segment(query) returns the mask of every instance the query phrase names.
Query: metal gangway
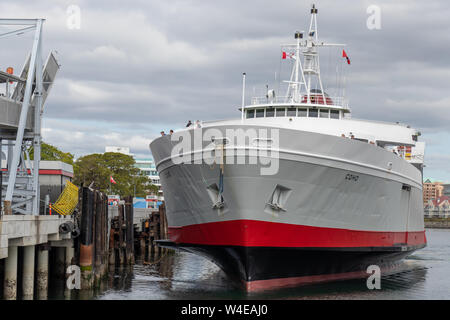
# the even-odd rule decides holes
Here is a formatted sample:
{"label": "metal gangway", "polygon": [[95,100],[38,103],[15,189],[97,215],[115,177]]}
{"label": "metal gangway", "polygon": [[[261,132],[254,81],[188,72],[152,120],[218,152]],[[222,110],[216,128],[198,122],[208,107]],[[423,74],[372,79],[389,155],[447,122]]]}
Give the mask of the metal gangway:
{"label": "metal gangway", "polygon": [[[4,93],[0,95],[0,153],[1,157],[0,192],[2,214],[29,214],[38,215],[40,207],[39,167],[41,155],[41,121],[45,102],[51,88],[57,72],[60,67],[53,52],[49,54],[44,64],[42,57],[42,30],[45,19],[0,19],[0,45],[3,50],[8,50],[7,38],[21,35],[27,32],[34,32],[31,52],[26,59],[20,74],[14,76],[12,68],[0,72],[0,86],[5,86]],[[30,160],[30,151],[32,147],[34,160]],[[7,149],[7,155],[2,151]],[[6,32],[3,28],[9,28]]]}

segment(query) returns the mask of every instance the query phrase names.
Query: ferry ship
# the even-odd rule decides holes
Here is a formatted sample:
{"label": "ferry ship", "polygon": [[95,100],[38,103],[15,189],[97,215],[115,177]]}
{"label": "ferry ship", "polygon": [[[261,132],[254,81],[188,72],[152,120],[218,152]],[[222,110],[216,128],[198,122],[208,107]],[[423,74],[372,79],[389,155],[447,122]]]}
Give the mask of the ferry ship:
{"label": "ferry ship", "polygon": [[[418,141],[420,131],[403,124],[353,119],[345,96],[332,96],[327,93],[322,82],[319,63],[319,48],[344,46],[319,41],[317,30],[317,9],[313,4],[308,32],[295,32],[295,44],[284,46],[282,57],[292,64],[291,78],[285,82],[287,89],[285,96],[276,96],[274,90],[268,90],[263,98],[253,98],[250,104],[244,105],[245,77],[244,73],[242,104],[239,117],[230,120],[208,121],[197,123],[173,134],[159,137],[151,142],[150,146],[160,177],[166,203],[166,212],[169,228],[169,239],[159,241],[159,245],[180,249],[205,256],[222,268],[226,274],[235,279],[249,292],[332,280],[368,277],[367,268],[372,265],[378,265],[382,272],[396,267],[402,259],[416,250],[426,246],[422,201],[422,175],[424,143]],[[344,63],[351,62],[343,49]]]}

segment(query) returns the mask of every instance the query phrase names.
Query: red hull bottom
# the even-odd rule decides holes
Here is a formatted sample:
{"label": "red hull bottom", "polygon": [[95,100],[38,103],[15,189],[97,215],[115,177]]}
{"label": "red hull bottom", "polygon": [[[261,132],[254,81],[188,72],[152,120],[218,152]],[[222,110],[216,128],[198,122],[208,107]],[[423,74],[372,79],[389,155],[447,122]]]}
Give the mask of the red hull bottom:
{"label": "red hull bottom", "polygon": [[233,220],[227,221],[206,223],[176,227],[169,227],[169,234],[170,240],[176,243],[203,245],[222,245],[260,247],[340,247],[346,248],[353,247],[390,247],[402,245],[416,246],[426,244],[425,231],[406,232],[390,231],[369,231],[310,226],[252,220]]}
{"label": "red hull bottom", "polygon": [[169,228],[170,240],[160,241],[160,245],[174,247],[204,256],[216,263],[231,278],[238,280],[247,292],[252,292],[321,282],[368,277],[367,268],[371,265],[378,265],[382,271],[391,269],[398,265],[399,261],[416,250],[426,246],[425,232],[377,232],[324,228],[247,220],[236,220],[187,226],[180,228]]}

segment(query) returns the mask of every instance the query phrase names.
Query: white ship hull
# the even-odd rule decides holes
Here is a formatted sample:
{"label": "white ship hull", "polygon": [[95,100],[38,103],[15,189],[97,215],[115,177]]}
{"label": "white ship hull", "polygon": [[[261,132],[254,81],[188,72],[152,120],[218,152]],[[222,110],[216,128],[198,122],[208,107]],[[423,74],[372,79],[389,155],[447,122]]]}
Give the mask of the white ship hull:
{"label": "white ship hull", "polygon": [[[226,144],[223,186],[223,207],[214,209],[219,181],[219,165],[212,166],[205,163],[175,164],[171,155],[175,143],[169,135],[152,141],[151,149],[159,171],[166,201],[166,211],[172,244],[207,255],[231,274],[238,275],[249,290],[266,286],[252,285],[267,280],[270,285],[286,283],[285,279],[310,279],[317,276],[323,277],[335,273],[351,276],[360,275],[362,265],[349,258],[350,266],[337,265],[331,257],[329,270],[305,271],[303,266],[293,265],[297,273],[289,268],[279,273],[259,261],[258,271],[252,272],[251,257],[259,256],[250,249],[269,250],[261,255],[268,259],[284,257],[277,249],[314,249],[315,253],[325,250],[335,252],[359,251],[375,253],[376,259],[355,259],[361,262],[373,264],[377,259],[393,261],[425,245],[422,202],[421,174],[418,169],[396,155],[380,147],[359,141],[318,133],[273,127],[279,131],[279,143],[276,158],[269,154],[265,160],[278,161],[278,171],[273,175],[261,175],[261,166],[258,159],[251,159],[260,148],[232,143]],[[227,138],[227,131],[239,128],[246,130],[258,130],[267,128],[253,125],[238,125],[210,124],[207,129],[219,130]],[[270,205],[274,195],[281,192],[280,209]],[[222,252],[230,252],[236,249],[237,262],[229,266],[227,261],[233,256]],[[188,130],[192,137],[201,129]],[[383,252],[396,259],[386,259],[386,255],[376,253]],[[199,155],[198,150],[194,148],[192,153]],[[212,141],[204,141],[203,148]]]}

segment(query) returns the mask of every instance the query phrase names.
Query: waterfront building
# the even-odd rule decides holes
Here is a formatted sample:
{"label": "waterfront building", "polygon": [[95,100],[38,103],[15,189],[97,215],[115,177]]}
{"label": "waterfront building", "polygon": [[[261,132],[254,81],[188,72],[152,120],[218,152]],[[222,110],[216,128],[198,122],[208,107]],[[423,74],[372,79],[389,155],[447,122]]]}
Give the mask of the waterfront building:
{"label": "waterfront building", "polygon": [[427,205],[426,203],[424,210],[426,218],[427,217],[449,217],[450,215],[450,197],[446,196],[440,196],[440,197],[433,199],[428,200]]}
{"label": "waterfront building", "polygon": [[[47,214],[49,203],[55,203],[64,189],[68,181],[71,182],[74,174],[72,165],[59,161],[49,161],[41,160],[39,163],[39,177],[40,199],[39,210],[40,214]],[[7,163],[7,159],[1,159],[1,173],[3,174],[8,171],[6,170]],[[0,192],[0,200],[3,201],[5,194],[4,192]],[[33,168],[34,163],[32,161],[29,167]]]}
{"label": "waterfront building", "polygon": [[436,199],[443,196],[444,187],[442,182],[433,182],[429,179],[427,179],[423,184],[423,201],[424,207],[428,204],[429,200],[434,199]]}
{"label": "waterfront building", "polygon": [[120,153],[127,155],[133,156],[134,155],[130,153],[130,151],[129,147],[125,147],[111,146],[106,146],[105,148],[105,152],[109,152]]}
{"label": "waterfront building", "polygon": [[448,184],[443,184],[443,195],[445,196],[449,196],[450,198],[450,183],[446,183]]}
{"label": "waterfront building", "polygon": [[154,195],[147,195],[145,198],[141,197],[135,197],[133,200],[133,207],[136,208],[157,209],[158,209],[161,204],[163,203],[163,197],[161,196],[156,195],[152,194]]}
{"label": "waterfront building", "polygon": [[45,208],[44,206],[47,200],[52,203],[56,202],[58,198],[64,189],[68,181],[71,182],[74,175],[73,166],[69,164],[65,163],[61,161],[47,161],[41,160],[39,167],[39,174],[40,196],[41,201],[40,208],[41,213]]}
{"label": "waterfront building", "polygon": [[135,159],[136,163],[136,167],[140,169],[143,174],[149,178],[150,182],[154,185],[158,187],[158,194],[156,195],[148,195],[148,201],[163,201],[163,191],[161,187],[160,178],[156,169],[156,167],[153,158],[141,158],[139,159]]}

